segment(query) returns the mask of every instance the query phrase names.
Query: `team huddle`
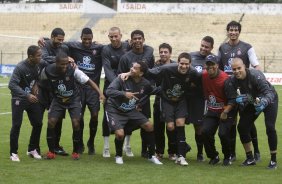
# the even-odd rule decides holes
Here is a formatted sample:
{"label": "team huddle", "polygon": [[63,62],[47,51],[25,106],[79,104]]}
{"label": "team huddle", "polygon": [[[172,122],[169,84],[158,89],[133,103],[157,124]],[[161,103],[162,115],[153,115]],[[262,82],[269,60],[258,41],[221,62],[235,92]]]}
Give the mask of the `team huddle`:
{"label": "team huddle", "polygon": [[[18,154],[18,142],[24,111],[26,111],[31,124],[32,128],[27,154],[35,159],[42,159],[40,145],[40,141],[44,111],[48,110],[47,142],[49,151],[43,157],[47,159],[55,159],[57,155],[65,156],[69,155],[60,144],[62,125],[67,109],[71,119],[73,131],[73,150],[71,155],[74,160],[78,160],[87,145],[89,155],[96,154],[94,141],[96,136],[100,103],[104,104],[104,114],[102,128],[104,140],[103,157],[110,157],[109,134],[115,134],[115,164],[123,164],[123,152],[130,157],[134,156],[130,144],[130,138],[133,131],[140,128],[141,144],[141,156],[158,165],[163,165],[162,161],[165,151],[165,132],[167,137],[169,159],[182,166],[187,166],[186,154],[192,149],[186,141],[185,125],[192,123],[195,130],[195,139],[197,147],[197,161],[201,162],[205,160],[203,149],[210,160],[209,165],[216,165],[220,163],[220,157],[215,145],[215,135],[218,130],[223,155],[222,166],[230,166],[236,159],[236,136],[237,128],[247,159],[240,165],[245,166],[256,165],[260,158],[255,121],[262,112],[264,113],[266,130],[271,158],[267,168],[276,170],[277,137],[275,126],[278,109],[278,96],[274,88],[266,79],[260,68],[254,49],[251,45],[240,40],[241,24],[235,21],[231,21],[226,28],[229,40],[220,46],[217,55],[212,54],[214,39],[210,36],[205,36],[201,41],[199,51],[189,53],[185,52],[178,55],[177,61],[171,60],[172,48],[167,42],[159,45],[159,60],[155,61],[153,48],[144,44],[145,40],[144,33],[140,30],[134,30],[131,34],[131,39],[127,41],[121,41],[122,35],[119,27],[113,27],[109,29],[108,37],[111,43],[106,46],[93,41],[93,34],[91,28],[84,28],[81,33],[81,42],[64,42],[65,32],[60,28],[55,28],[51,34],[51,38],[39,38],[38,46],[32,45],[27,48],[28,58],[17,64],[9,83],[12,97],[11,103],[12,111],[12,127],[10,133],[10,160],[15,161],[20,161]],[[84,114],[87,106],[90,112],[89,129],[89,137],[85,147],[83,138],[84,122]],[[104,90],[99,89],[102,67],[105,73]],[[153,114],[151,110],[150,98],[154,94]],[[152,114],[153,123],[149,122]]]}

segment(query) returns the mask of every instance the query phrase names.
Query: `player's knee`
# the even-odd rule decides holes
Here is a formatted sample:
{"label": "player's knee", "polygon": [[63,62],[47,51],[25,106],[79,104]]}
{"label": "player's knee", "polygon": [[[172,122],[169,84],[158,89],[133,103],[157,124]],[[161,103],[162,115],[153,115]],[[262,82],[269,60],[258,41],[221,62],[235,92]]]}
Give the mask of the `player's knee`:
{"label": "player's knee", "polygon": [[124,138],[124,131],[122,130],[117,130],[116,129],[115,134],[116,139],[121,140],[125,139]]}
{"label": "player's knee", "polygon": [[153,126],[150,122],[146,122],[148,123],[145,123],[142,127],[145,131],[150,132],[152,132],[154,130]]}
{"label": "player's knee", "polygon": [[168,131],[172,131],[175,130],[175,127],[173,123],[168,123],[167,125],[167,129]]}

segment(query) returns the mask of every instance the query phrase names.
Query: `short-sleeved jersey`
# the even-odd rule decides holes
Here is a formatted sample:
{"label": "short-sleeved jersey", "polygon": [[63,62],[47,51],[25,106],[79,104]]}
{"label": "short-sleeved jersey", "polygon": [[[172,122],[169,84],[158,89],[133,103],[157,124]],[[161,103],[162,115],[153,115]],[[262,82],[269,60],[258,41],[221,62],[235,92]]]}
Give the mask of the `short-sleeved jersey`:
{"label": "short-sleeved jersey", "polygon": [[232,58],[236,58],[237,57],[242,59],[246,67],[249,68],[250,66],[250,62],[248,54],[248,52],[252,47],[251,45],[242,41],[238,41],[240,42],[236,45],[231,45],[228,43],[224,43],[219,47],[219,51],[218,55],[220,60],[219,64],[219,68],[223,71],[229,75],[232,75],[232,71],[231,64]]}
{"label": "short-sleeved jersey", "polygon": [[204,71],[202,75],[203,90],[205,98],[206,98],[207,102],[207,109],[213,112],[222,112],[224,107],[227,103],[227,98],[225,94],[225,89],[224,84],[225,86],[225,81],[227,80],[228,76],[226,73],[220,70],[218,76],[214,78],[210,78],[208,75],[207,71]]}
{"label": "short-sleeved jersey", "polygon": [[205,67],[205,57],[207,56],[201,55],[199,51],[195,51],[197,52],[192,52],[190,53],[191,57],[191,65],[200,73],[202,73]]}
{"label": "short-sleeved jersey", "polygon": [[89,80],[89,77],[81,71],[77,69],[73,69],[70,65],[68,65],[66,73],[62,74],[56,72],[56,63],[47,66],[42,72],[41,77],[44,76],[48,79],[50,85],[55,99],[60,103],[69,103],[73,101],[71,100],[76,99],[73,97],[79,96],[80,91],[78,87],[78,83],[84,84],[85,83]]}
{"label": "short-sleeved jersey", "polygon": [[[124,81],[119,78],[116,78],[110,85],[106,90],[106,94],[109,98],[108,97],[107,103],[112,106],[121,111],[126,112],[130,111],[137,108],[136,107],[137,105],[142,104],[142,101],[146,101],[149,97],[150,93],[152,92],[152,88],[149,81],[144,78],[143,78],[137,83],[130,77],[128,80]],[[139,93],[135,95],[137,98],[128,99],[125,95],[125,92]]]}
{"label": "short-sleeved jersey", "polygon": [[46,61],[50,64],[54,63],[55,62],[55,58],[58,52],[61,51],[65,52],[65,53],[69,54],[69,50],[67,46],[64,44],[62,44],[58,47],[53,47],[52,42],[52,40],[48,40],[44,43],[46,44],[41,48],[42,52],[42,59]]}

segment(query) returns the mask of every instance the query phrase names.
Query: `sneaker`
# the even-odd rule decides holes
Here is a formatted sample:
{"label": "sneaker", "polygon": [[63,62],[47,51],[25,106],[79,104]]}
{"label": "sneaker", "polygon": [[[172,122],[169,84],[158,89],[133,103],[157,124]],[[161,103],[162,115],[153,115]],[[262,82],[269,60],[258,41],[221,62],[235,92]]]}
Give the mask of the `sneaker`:
{"label": "sneaker", "polygon": [[169,158],[168,156],[169,160],[175,161],[177,158],[176,154],[169,154]]}
{"label": "sneaker", "polygon": [[75,160],[79,160],[80,156],[79,153],[73,152],[72,155],[72,159]]}
{"label": "sneaker", "polygon": [[219,156],[216,156],[216,157],[210,160],[209,163],[211,165],[215,165],[219,163],[220,161],[220,160]]}
{"label": "sneaker", "polygon": [[27,151],[27,155],[31,157],[32,158],[38,159],[42,159],[41,154],[40,156],[35,148],[33,151]]}
{"label": "sneaker", "polygon": [[270,162],[267,168],[270,169],[277,169],[277,162],[271,161]]}
{"label": "sneaker", "polygon": [[225,166],[229,166],[233,163],[230,161],[230,158],[226,158],[228,159],[224,159],[222,165]]}
{"label": "sneaker", "polygon": [[123,149],[124,153],[125,151],[126,156],[130,157],[134,157],[134,155],[132,151],[131,152],[131,147],[129,146],[125,146]]}
{"label": "sneaker", "polygon": [[50,151],[46,154],[46,159],[51,160],[51,159],[55,159],[56,155],[56,154]]}
{"label": "sneaker", "polygon": [[163,163],[159,161],[159,160],[156,156],[152,156],[152,158],[150,158],[147,160],[157,165],[162,165]]}
{"label": "sneaker", "polygon": [[183,166],[187,166],[188,164],[188,163],[184,157],[183,156],[179,156],[176,160],[175,163],[180,165]]}
{"label": "sneaker", "polygon": [[109,158],[110,157],[110,153],[109,148],[104,148],[103,151],[103,157],[105,158]]}
{"label": "sneaker", "polygon": [[256,162],[254,158],[248,158],[240,165],[243,166],[247,166],[256,165]]}
{"label": "sneaker", "polygon": [[12,153],[10,157],[10,161],[11,160],[15,162],[20,162],[20,160],[18,156],[18,154]]}
{"label": "sneaker", "polygon": [[236,154],[231,154],[230,159],[231,163],[232,162],[236,161]]}
{"label": "sneaker", "polygon": [[163,154],[157,153],[156,156],[158,160],[164,159],[163,158]]}
{"label": "sneaker", "polygon": [[261,160],[260,153],[256,152],[258,153],[254,153],[254,157],[256,162],[262,161]]}
{"label": "sneaker", "polygon": [[63,156],[68,156],[69,154],[64,150],[62,146],[60,146],[54,149],[55,154]]}
{"label": "sneaker", "polygon": [[116,156],[115,159],[116,164],[123,164],[123,158],[119,156]]}
{"label": "sneaker", "polygon": [[91,143],[87,142],[88,151],[88,155],[95,155],[95,149],[94,144],[89,144]]}
{"label": "sneaker", "polygon": [[203,154],[197,154],[197,161],[200,162],[204,162],[205,160]]}

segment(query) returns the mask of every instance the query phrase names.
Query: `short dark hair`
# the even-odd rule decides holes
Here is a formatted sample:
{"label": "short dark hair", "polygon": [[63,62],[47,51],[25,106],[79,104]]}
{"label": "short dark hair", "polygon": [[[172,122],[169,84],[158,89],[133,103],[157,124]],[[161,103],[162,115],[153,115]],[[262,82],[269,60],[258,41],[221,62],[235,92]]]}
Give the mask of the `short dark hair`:
{"label": "short dark hair", "polygon": [[92,34],[93,36],[93,33],[91,29],[87,27],[85,28],[83,28],[81,33],[81,37],[83,34]]}
{"label": "short dark hair", "polygon": [[40,47],[35,45],[32,45],[28,47],[27,51],[27,55],[30,56],[30,55],[34,56],[36,52],[40,49]]}
{"label": "short dark hair", "polygon": [[62,50],[59,50],[57,54],[56,55],[56,62],[59,62],[60,61],[64,58],[68,58],[68,57],[67,53]]}
{"label": "short dark hair", "polygon": [[213,37],[209,36],[205,36],[202,40],[203,40],[211,44],[212,48],[214,44],[214,40]]}
{"label": "short dark hair", "polygon": [[181,53],[178,57],[178,61],[179,63],[181,58],[185,58],[189,60],[191,64],[191,55],[189,53],[185,52]]}
{"label": "short dark hair", "polygon": [[131,40],[135,34],[141,35],[144,39],[145,37],[144,36],[144,32],[140,30],[135,30],[131,32]]}
{"label": "short dark hair", "polygon": [[239,33],[241,32],[241,24],[239,22],[235,21],[232,21],[228,23],[226,29],[228,32],[230,28],[231,27],[238,27]]}
{"label": "short dark hair", "polygon": [[147,73],[148,69],[148,67],[146,63],[142,61],[137,61],[136,63],[140,65],[140,71],[144,73],[144,74]]}
{"label": "short dark hair", "polygon": [[172,49],[171,45],[170,45],[167,43],[163,43],[159,45],[159,50],[162,48],[167,48],[168,49],[170,53],[172,53]]}
{"label": "short dark hair", "polygon": [[62,28],[56,28],[54,29],[53,29],[51,33],[51,37],[57,37],[59,35],[65,36],[65,33]]}

